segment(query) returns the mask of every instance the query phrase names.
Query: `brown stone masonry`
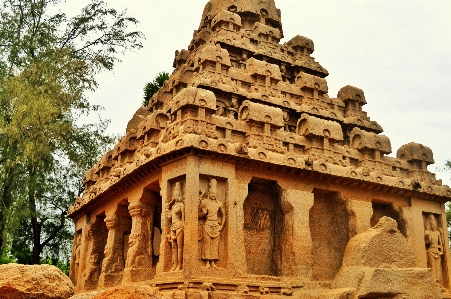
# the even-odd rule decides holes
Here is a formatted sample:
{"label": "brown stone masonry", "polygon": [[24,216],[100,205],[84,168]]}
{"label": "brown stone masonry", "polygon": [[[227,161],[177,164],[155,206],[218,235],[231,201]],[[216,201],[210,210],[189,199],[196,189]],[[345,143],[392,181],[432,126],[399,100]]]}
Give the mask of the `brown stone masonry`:
{"label": "brown stone masonry", "polygon": [[344,86],[335,98],[329,97],[326,77],[329,73],[312,56],[314,45],[312,40],[298,35],[282,45],[283,34],[280,13],[273,0],[210,0],[205,7],[200,25],[187,49],[176,52],[172,76],[151,99],[148,107],[139,108],[127,126],[126,135],[85,176],[85,192],[68,211],[76,226],[70,277],[79,291],[139,282],[181,298],[234,297],[296,296],[303,298],[447,298],[451,283],[451,269],[444,203],[451,199],[451,188],[442,184],[426,167],[434,162],[431,148],[411,142],[398,149],[396,158],[387,156],[392,152],[390,141],[378,123],[370,119],[362,109],[367,102],[361,88]]}

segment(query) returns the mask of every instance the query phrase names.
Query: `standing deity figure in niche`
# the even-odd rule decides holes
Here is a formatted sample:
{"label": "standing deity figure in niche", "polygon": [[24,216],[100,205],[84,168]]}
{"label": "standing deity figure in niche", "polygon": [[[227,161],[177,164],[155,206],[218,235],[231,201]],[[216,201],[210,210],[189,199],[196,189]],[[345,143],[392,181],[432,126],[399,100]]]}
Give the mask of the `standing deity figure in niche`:
{"label": "standing deity figure in niche", "polygon": [[75,274],[77,278],[78,277],[79,263],[80,265],[81,255],[81,239],[82,241],[81,233],[80,233],[77,238],[74,252],[75,270]]}
{"label": "standing deity figure in niche", "polygon": [[[214,179],[210,179],[209,185],[208,198],[204,200],[203,196],[204,192],[201,191],[199,218],[205,218],[202,231],[202,242],[201,259],[205,260],[206,264],[206,268],[218,268],[214,261],[219,259],[219,244],[220,234],[225,222],[225,211],[222,202],[217,199],[217,181]],[[220,212],[221,217],[217,217]]]}
{"label": "standing deity figure in niche", "polygon": [[426,219],[425,241],[427,254],[428,263],[437,282],[441,284],[442,280],[441,261],[441,257],[443,254],[443,243],[441,234],[441,230],[437,228],[436,221],[433,214],[429,214]]}
{"label": "standing deity figure in niche", "polygon": [[174,188],[172,200],[166,208],[166,215],[167,219],[171,221],[170,231],[167,237],[172,246],[172,267],[169,271],[177,271],[181,270],[183,263],[184,222],[185,212],[184,203],[184,199],[182,195],[181,186],[180,182],[177,182]]}

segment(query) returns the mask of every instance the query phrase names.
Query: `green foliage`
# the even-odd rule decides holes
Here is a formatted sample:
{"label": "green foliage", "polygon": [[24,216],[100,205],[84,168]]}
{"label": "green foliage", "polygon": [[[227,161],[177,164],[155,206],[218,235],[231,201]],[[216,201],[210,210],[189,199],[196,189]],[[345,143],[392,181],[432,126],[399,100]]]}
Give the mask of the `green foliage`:
{"label": "green foliage", "polygon": [[154,80],[148,83],[144,86],[144,99],[142,103],[143,107],[147,107],[149,103],[149,101],[154,94],[158,92],[158,91],[163,85],[165,81],[169,79],[169,73],[165,72],[160,72],[155,78]]}
{"label": "green foliage", "polygon": [[6,255],[1,255],[0,258],[0,264],[16,263],[18,261],[13,257],[9,255],[5,254]]}
{"label": "green foliage", "polygon": [[43,258],[45,259],[41,259],[40,264],[47,264],[56,266],[58,268],[64,273],[68,276],[69,276],[70,268],[70,262],[68,259],[67,261],[57,260],[50,258]]}
{"label": "green foliage", "polygon": [[[96,75],[103,70],[111,71],[119,60],[118,55],[126,51],[141,48],[142,33],[128,29],[139,22],[135,19],[127,16],[126,11],[120,12],[108,7],[104,1],[93,0],[75,17],[69,18],[57,9],[62,0],[35,0],[31,1],[5,0],[0,8],[0,250],[1,256],[25,263],[39,263],[41,253],[54,261],[67,260],[72,240],[73,228],[66,218],[66,211],[76,197],[82,194],[82,176],[97,160],[102,153],[112,144],[113,138],[104,134],[109,121],[101,120],[96,124],[79,124],[80,116],[98,111],[100,107],[90,105],[85,93],[97,89]],[[50,11],[59,11],[53,15]]]}

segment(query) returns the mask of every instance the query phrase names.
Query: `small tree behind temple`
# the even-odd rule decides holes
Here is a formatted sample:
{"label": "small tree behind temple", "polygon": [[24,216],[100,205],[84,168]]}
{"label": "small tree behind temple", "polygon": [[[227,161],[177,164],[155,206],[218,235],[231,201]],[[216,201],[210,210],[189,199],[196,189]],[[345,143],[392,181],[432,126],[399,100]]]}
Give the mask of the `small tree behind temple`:
{"label": "small tree behind temple", "polygon": [[152,82],[147,83],[144,88],[144,99],[142,103],[143,106],[147,108],[149,101],[154,94],[162,87],[165,81],[169,79],[169,73],[165,72],[160,72],[155,78]]}

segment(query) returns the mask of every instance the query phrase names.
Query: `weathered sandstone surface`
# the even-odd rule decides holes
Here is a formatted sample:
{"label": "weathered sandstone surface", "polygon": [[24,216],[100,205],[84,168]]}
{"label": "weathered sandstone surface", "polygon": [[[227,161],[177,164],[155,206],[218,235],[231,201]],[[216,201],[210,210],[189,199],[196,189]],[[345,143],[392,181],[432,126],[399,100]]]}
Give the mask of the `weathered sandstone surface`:
{"label": "weathered sandstone surface", "polygon": [[[70,277],[79,293],[107,289],[135,283],[152,286],[155,290],[175,299],[200,299],[367,298],[451,298],[451,262],[444,204],[451,199],[451,188],[443,185],[428,168],[434,161],[432,149],[415,141],[404,145],[395,152],[381,125],[369,116],[363,107],[375,97],[352,85],[343,86],[335,96],[329,93],[326,77],[330,74],[312,55],[315,48],[311,39],[298,35],[281,42],[284,35],[280,13],[274,0],[207,0],[200,24],[187,48],[175,53],[172,74],[145,107],[139,107],[126,128],[125,136],[86,173],[84,180],[85,191],[67,211],[75,223]],[[299,15],[313,13],[308,8]]]}
{"label": "weathered sandstone surface", "polygon": [[397,227],[397,222],[389,217],[382,217],[377,225],[363,233],[357,235],[348,242],[343,260],[343,265],[334,282],[334,288],[351,287],[356,289],[357,298],[398,298],[423,299],[442,298],[442,293],[430,269],[422,268],[415,268],[415,262],[413,250],[409,246]]}
{"label": "weathered sandstone surface", "polygon": [[74,294],[74,286],[68,277],[56,267],[51,265],[31,265],[9,264],[0,265],[0,298],[5,299],[66,299],[70,297]]}

